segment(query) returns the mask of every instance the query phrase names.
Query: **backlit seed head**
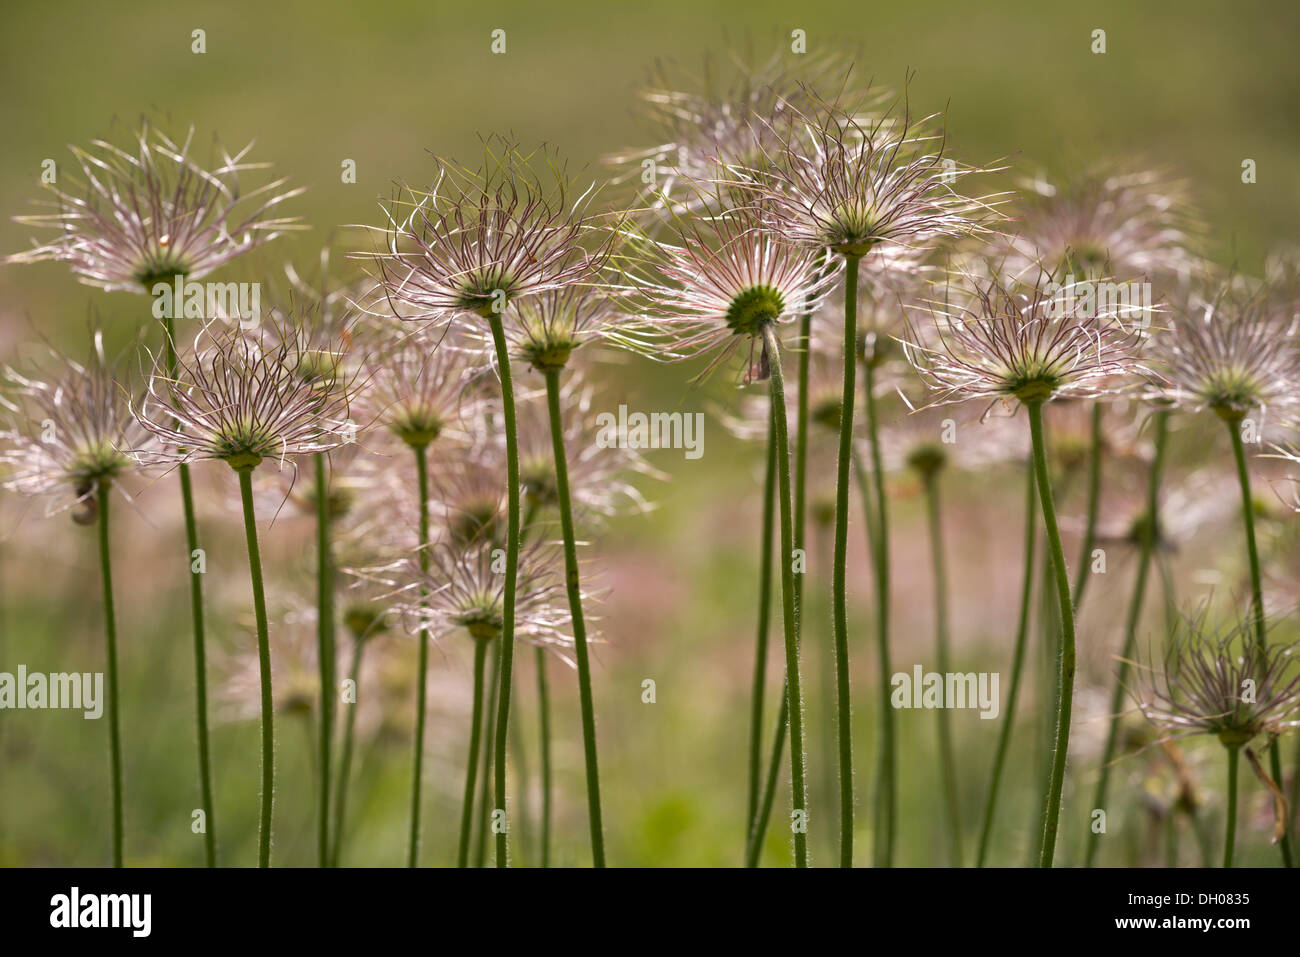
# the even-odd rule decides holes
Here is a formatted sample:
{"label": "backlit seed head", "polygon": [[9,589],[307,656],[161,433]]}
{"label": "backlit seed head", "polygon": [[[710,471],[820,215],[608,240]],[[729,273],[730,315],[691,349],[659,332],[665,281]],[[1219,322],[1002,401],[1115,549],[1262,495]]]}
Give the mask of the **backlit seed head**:
{"label": "backlit seed head", "polygon": [[751,184],[772,225],[787,241],[859,259],[881,244],[916,247],[982,230],[998,198],[973,199],[957,193],[952,184],[976,171],[944,156],[944,135],[933,116],[915,122],[905,102],[880,114],[871,111],[858,93],[827,102],[810,93],[807,102],[777,120],[781,147],[758,169],[731,168],[737,186]]}
{"label": "backlit seed head", "polygon": [[0,466],[4,466],[3,488],[47,500],[48,515],[71,509],[73,520],[81,524],[92,524],[98,515],[95,497],[101,487],[109,487],[138,466],[130,451],[150,444],[147,434],[137,425],[130,412],[130,397],[116,379],[115,369],[104,357],[101,333],[94,332],[90,358],[83,364],[51,350],[47,369],[40,366],[23,372],[10,367],[4,370],[0,406],[5,421],[0,440],[6,448],[0,453]]}
{"label": "backlit seed head", "polygon": [[349,441],[350,403],[355,384],[354,375],[303,376],[305,357],[300,336],[292,329],[268,329],[255,338],[213,322],[198,337],[193,355],[178,359],[178,374],[174,380],[159,362],[137,416],[141,425],[160,441],[161,450],[149,457],[163,462],[186,462],[204,458],[223,460],[238,472],[251,471],[266,459],[326,451]]}
{"label": "backlit seed head", "polygon": [[52,241],[8,258],[7,262],[65,261],[82,282],[103,288],[149,293],[156,282],[171,282],[178,274],[196,280],[290,229],[302,228],[295,218],[273,216],[279,204],[301,193],[303,189],[284,190],[286,179],[273,180],[245,193],[240,183],[241,174],[270,166],[245,160],[253,144],[233,155],[218,146],[210,163],[194,157],[192,128],[177,141],[147,123],[131,134],[132,142],[124,146],[96,139],[88,150],[72,146],[82,176],[60,173],[61,185],[49,185],[54,212],[19,218],[21,222],[59,231]]}
{"label": "backlit seed head", "polygon": [[509,309],[528,297],[592,282],[605,266],[614,237],[601,215],[592,211],[593,187],[581,192],[558,158],[546,150],[524,153],[510,140],[494,137],[485,141],[483,165],[471,170],[438,157],[433,185],[426,191],[404,186],[384,209],[387,226],[372,229],[385,237],[381,252],[357,254],[371,260],[380,294],[375,315],[458,324],[470,332],[482,333],[485,320],[509,321]]}
{"label": "backlit seed head", "polygon": [[1244,290],[1239,283],[1224,282],[1215,287],[1195,287],[1183,296],[1171,316],[1168,328],[1157,331],[1153,337],[1153,367],[1162,377],[1151,389],[1152,397],[1168,401],[1192,412],[1207,409],[1229,423],[1238,423],[1250,413],[1263,409],[1284,417],[1300,406],[1300,340],[1295,316],[1270,296],[1270,289]]}
{"label": "backlit seed head", "polygon": [[1107,315],[1094,315],[1073,307],[1044,281],[1048,275],[1042,271],[1033,285],[991,273],[985,278],[966,276],[955,305],[951,292],[928,307],[932,322],[919,326],[910,320],[903,347],[910,362],[924,381],[937,392],[936,405],[975,398],[1013,399],[1026,404],[1042,403],[1054,398],[1094,396],[1135,384],[1136,375],[1145,370],[1139,359],[1143,338],[1140,330],[1126,329]]}

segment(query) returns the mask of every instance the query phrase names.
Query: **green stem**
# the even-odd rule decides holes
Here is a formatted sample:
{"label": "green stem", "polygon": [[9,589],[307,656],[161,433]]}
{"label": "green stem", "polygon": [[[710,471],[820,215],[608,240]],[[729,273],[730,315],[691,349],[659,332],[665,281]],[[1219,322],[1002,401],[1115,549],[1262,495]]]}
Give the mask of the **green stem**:
{"label": "green stem", "polygon": [[319,867],[329,866],[329,816],[331,781],[331,749],[334,720],[335,671],[334,586],[330,539],[330,509],[326,454],[321,452],[314,455],[317,503],[318,616],[318,659],[320,686],[319,769],[319,817],[318,840]]}
{"label": "green stem", "polygon": [[[836,508],[832,579],[833,622],[836,672],[840,786],[840,867],[852,867],[854,806],[851,731],[851,708],[847,627],[847,554],[850,470],[852,455],[853,414],[856,394],[857,362],[856,336],[857,328],[857,291],[860,256],[845,254],[845,296],[843,342],[843,368],[836,492]],[[874,440],[874,419],[871,424]]]}
{"label": "green stem", "polygon": [[330,867],[339,867],[349,783],[354,746],[356,713],[360,702],[359,686],[363,653],[367,638],[363,635],[355,638],[350,664],[349,673],[352,684],[354,699],[346,712],[334,804],[334,821],[332,841],[330,847]]}
{"label": "green stem", "polygon": [[1099,511],[1102,450],[1102,417],[1103,407],[1100,402],[1094,402],[1091,412],[1091,428],[1086,518],[1079,565],[1076,575],[1073,600],[1076,611],[1080,607],[1084,591],[1090,576],[1092,561],[1092,551],[1095,541],[1095,532]]}
{"label": "green stem", "polygon": [[769,357],[772,418],[776,437],[780,511],[783,627],[786,653],[786,690],[791,759],[792,817],[796,867],[803,868],[808,866],[807,843],[808,809],[806,792],[802,694],[800,677],[794,577],[792,564],[793,538],[790,466],[783,373],[779,342],[772,324],[766,324],[763,329],[764,345]]}
{"label": "green stem", "polygon": [[[878,513],[871,470],[864,461],[859,446],[854,446],[854,468],[858,481],[861,504],[866,530],[866,541],[869,559],[872,564],[874,575],[874,563],[879,560],[879,541],[877,525]],[[885,844],[887,789],[881,786],[885,768],[884,721],[878,723],[877,738],[877,758],[874,772],[872,833],[873,837],[873,849],[882,848]],[[879,860],[879,851],[873,850],[873,864]]]}
{"label": "green stem", "polygon": [[[1249,473],[1239,421],[1225,421],[1231,437],[1242,497],[1243,516],[1248,552],[1253,611],[1257,644],[1262,656],[1267,650],[1265,611],[1263,599],[1261,570],[1255,530],[1254,511]],[[1274,781],[1282,782],[1280,752],[1277,737],[1273,737],[1269,746],[1270,770]],[[1293,867],[1288,833],[1285,828],[1278,844],[1285,868]]]}
{"label": "green stem", "polygon": [[251,469],[242,469],[237,471],[242,501],[257,633],[261,690],[261,799],[259,837],[259,867],[270,867],[270,860],[274,773],[274,752],[272,676],[265,597],[251,482]]}
{"label": "green stem", "polygon": [[[795,467],[793,479],[793,540],[796,548],[803,548],[806,517],[806,481],[810,403],[809,396],[812,310],[805,310],[800,319],[798,372],[797,427],[795,450]],[[787,689],[783,686],[767,775],[755,815],[751,819],[751,830],[747,841],[746,866],[756,866],[766,832],[777,785],[786,734],[788,716]],[[796,635],[801,634],[802,620],[803,574],[795,578]],[[823,256],[821,269],[829,268],[828,257]],[[769,455],[775,455],[775,445],[770,444]]]}
{"label": "green stem", "polygon": [[[496,743],[494,749],[496,810],[506,811],[506,748],[511,698],[515,625],[516,584],[517,580],[520,522],[519,460],[515,404],[509,355],[500,313],[494,312],[489,319],[495,350],[501,387],[507,459],[507,542],[503,610],[503,629],[499,668],[499,683]],[[496,867],[508,867],[507,827],[504,821],[496,837]],[[593,832],[599,821],[593,817]],[[590,759],[587,770],[593,770]]]}
{"label": "green stem", "polygon": [[480,745],[480,739],[483,708],[484,678],[484,668],[489,641],[475,638],[475,650],[471,728],[463,802],[457,866],[464,869],[468,866],[470,841],[474,816],[475,783]]}
{"label": "green stem", "polygon": [[[426,712],[429,639],[427,631],[421,630],[418,639],[418,649],[415,729],[413,749],[413,765],[407,866],[413,868],[418,866],[421,820],[421,798]],[[430,537],[429,526],[429,488],[427,469],[427,445],[412,445],[416,463],[419,507],[419,562],[422,573],[428,574]]]}
{"label": "green stem", "polygon": [[[939,473],[931,472],[926,475],[924,484],[926,496],[935,592],[936,647],[939,674],[950,674],[948,591],[946,566],[943,545],[939,484]],[[956,774],[956,761],[953,746],[950,710],[940,707],[937,711],[942,775],[947,806],[950,844],[953,866],[961,867],[962,833],[959,795]]]}
{"label": "green stem", "polygon": [[98,539],[102,581],[108,680],[108,699],[112,801],[112,851],[113,867],[123,867],[123,833],[122,768],[118,700],[117,636],[111,565],[110,536],[110,484],[102,479],[97,486]]}
{"label": "green stem", "polygon": [[551,805],[552,797],[550,707],[547,674],[546,651],[539,645],[535,650],[536,656],[539,716],[541,777],[540,866],[544,868],[550,867],[550,851]]}
{"label": "green stem", "polygon": [[872,475],[875,499],[875,532],[876,550],[873,563],[876,580],[876,599],[879,679],[881,702],[881,754],[879,787],[883,794],[881,802],[881,843],[876,849],[876,867],[892,867],[897,817],[896,738],[893,709],[890,703],[891,679],[892,672],[889,637],[890,603],[890,581],[888,515],[884,484],[884,469],[878,434],[878,416],[874,391],[875,367],[867,363],[865,388]]}
{"label": "green stem", "polygon": [[1026,652],[1035,566],[1035,548],[1037,539],[1036,516],[1036,482],[1034,476],[1034,465],[1032,458],[1028,464],[1026,488],[1024,564],[1017,634],[1013,656],[1011,680],[990,781],[979,845],[976,867],[984,867],[997,805],[1000,781],[1011,736]]}
{"label": "green stem", "polygon": [[1238,771],[1239,747],[1234,747],[1228,747],[1226,827],[1224,850],[1224,868],[1231,868],[1233,864],[1236,828],[1238,785]]}
{"label": "green stem", "polygon": [[[1105,807],[1111,766],[1118,739],[1119,722],[1129,663],[1133,656],[1136,634],[1142,611],[1149,569],[1159,538],[1159,520],[1158,501],[1166,443],[1168,411],[1157,411],[1155,418],[1154,456],[1149,476],[1135,584],[1127,617],[1123,642],[1109,705],[1109,727],[1091,807],[1094,811]],[[1090,835],[1085,858],[1085,867],[1092,867],[1101,842],[1101,835],[1093,830]]]}
{"label": "green stem", "polygon": [[1061,625],[1060,673],[1055,745],[1045,807],[1043,839],[1039,860],[1039,867],[1052,866],[1059,823],[1060,807],[1068,750],[1076,658],[1074,615],[1068,574],[1055,513],[1043,431],[1043,402],[1039,400],[1025,403],[1029,416],[1037,481],[1041,506],[1056,586]]}
{"label": "green stem", "polygon": [[775,436],[770,413],[769,421],[761,536],[757,634],[752,687],[749,763],[748,798],[746,817],[746,842],[752,833],[760,799],[760,781],[762,757],[764,697],[765,693],[771,597],[775,510]]}
{"label": "green stem", "polygon": [[477,834],[474,847],[473,866],[482,869],[486,860],[487,836],[491,826],[491,809],[489,805],[490,777],[486,770],[492,766],[497,702],[500,691],[499,676],[499,656],[490,662],[487,682],[485,688],[485,708],[481,763],[485,770],[479,785],[477,824]]}
{"label": "green stem", "polygon": [[574,635],[582,721],[590,829],[594,867],[604,868],[605,861],[594,710],[585,623],[581,599],[580,581],[563,435],[563,424],[560,403],[560,367],[545,370],[549,415],[557,484],[557,497],[563,534],[567,593]]}
{"label": "green stem", "polygon": [[[204,814],[204,835],[205,863],[207,867],[216,867],[215,829],[208,727],[205,634],[202,593],[202,572],[195,570],[195,561],[199,549],[197,525],[191,476],[188,464],[182,463],[178,468],[181,489],[187,548],[187,565],[190,569],[189,582],[195,668],[196,714],[201,803]],[[173,381],[177,377],[178,360],[174,342],[174,320],[168,316],[164,321],[165,351],[167,374]]]}

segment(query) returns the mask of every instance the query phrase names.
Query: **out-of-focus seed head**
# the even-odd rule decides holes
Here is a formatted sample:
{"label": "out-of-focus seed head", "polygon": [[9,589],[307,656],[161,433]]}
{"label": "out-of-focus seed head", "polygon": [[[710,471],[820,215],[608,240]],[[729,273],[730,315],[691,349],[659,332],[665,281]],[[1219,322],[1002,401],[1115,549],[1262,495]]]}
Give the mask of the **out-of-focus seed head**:
{"label": "out-of-focus seed head", "polygon": [[1295,671],[1292,645],[1272,641],[1262,648],[1256,637],[1254,619],[1247,615],[1222,628],[1209,625],[1204,610],[1177,621],[1165,645],[1162,670],[1148,667],[1139,691],[1139,707],[1150,722],[1171,735],[1210,734],[1228,748],[1241,747],[1260,735],[1271,736],[1298,725],[1295,715],[1300,708],[1300,674]]}
{"label": "out-of-focus seed head", "polygon": [[96,494],[136,467],[130,451],[148,441],[130,413],[130,397],[117,380],[115,367],[105,357],[101,333],[94,331],[88,361],[79,363],[50,348],[48,363],[26,371],[6,367],[0,387],[0,408],[6,421],[0,439],[6,447],[0,453],[0,465],[7,467],[3,487],[21,494],[46,499],[48,515],[75,508],[72,518],[80,524],[92,524],[97,516]]}
{"label": "out-of-focus seed head", "polygon": [[1208,409],[1226,421],[1237,423],[1254,410],[1265,410],[1283,419],[1300,408],[1300,339],[1297,335],[1298,320],[1277,307],[1267,288],[1245,291],[1238,282],[1225,281],[1212,287],[1192,287],[1175,307],[1168,327],[1154,334],[1153,365],[1163,378],[1152,389],[1153,398],[1164,399],[1192,412]]}

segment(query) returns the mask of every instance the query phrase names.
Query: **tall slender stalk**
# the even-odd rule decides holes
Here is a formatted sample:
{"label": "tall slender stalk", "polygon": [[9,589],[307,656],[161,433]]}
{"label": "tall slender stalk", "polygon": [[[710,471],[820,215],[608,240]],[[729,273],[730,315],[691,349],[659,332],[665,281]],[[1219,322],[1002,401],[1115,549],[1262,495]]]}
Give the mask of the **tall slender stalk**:
{"label": "tall slender stalk", "polygon": [[271,834],[274,787],[274,750],[272,677],[265,597],[251,482],[251,468],[242,468],[237,470],[242,502],[257,632],[261,694],[261,800],[259,834],[259,867],[270,867]]}
{"label": "tall slender stalk", "polygon": [[776,439],[779,502],[780,506],[783,627],[786,653],[786,694],[791,756],[792,824],[795,852],[795,866],[802,868],[808,866],[807,843],[808,809],[806,793],[803,714],[793,568],[792,563],[793,539],[790,467],[782,360],[775,328],[769,323],[763,326],[763,344],[769,358],[772,417]]}
{"label": "tall slender stalk", "polygon": [[355,636],[349,670],[349,675],[356,698],[346,712],[335,793],[333,833],[330,845],[330,867],[338,867],[340,859],[349,783],[354,746],[356,713],[360,701],[359,686],[364,649],[368,636],[363,633]]}
{"label": "tall slender stalk", "polygon": [[757,632],[751,698],[751,711],[746,839],[747,845],[753,830],[759,804],[762,757],[764,700],[766,681],[771,596],[775,510],[775,437],[773,424],[769,413],[768,435],[761,534]]}
{"label": "tall slender stalk", "polygon": [[997,804],[1001,777],[1013,727],[1027,644],[1035,565],[1037,497],[1033,458],[1029,460],[1026,485],[1024,563],[1019,614],[1010,683],[989,786],[976,861],[976,867],[984,867]]}
{"label": "tall slender stalk", "polygon": [[879,788],[883,794],[881,802],[881,840],[876,849],[876,866],[892,867],[897,817],[896,738],[893,709],[890,703],[891,660],[889,643],[890,585],[888,517],[884,485],[884,469],[878,434],[878,413],[874,394],[875,372],[873,364],[868,361],[866,368],[865,390],[872,477],[875,501],[875,536],[876,550],[873,563],[876,580],[877,642],[881,706],[881,748]]}
{"label": "tall slender stalk", "polygon": [[1099,512],[1101,477],[1102,443],[1102,417],[1103,407],[1101,402],[1094,402],[1091,411],[1091,425],[1086,517],[1079,564],[1073,594],[1073,602],[1077,613],[1090,575],[1096,526]]}
{"label": "tall slender stalk", "polygon": [[545,649],[539,646],[535,649],[536,660],[539,716],[541,800],[539,847],[540,868],[550,867],[550,840],[552,805],[550,706]]}
{"label": "tall slender stalk", "polygon": [[1237,812],[1239,747],[1228,747],[1227,781],[1227,797],[1224,854],[1224,868],[1231,868],[1233,864]]}
{"label": "tall slender stalk", "polygon": [[98,538],[103,594],[102,598],[105,626],[110,744],[110,757],[112,800],[112,851],[113,867],[120,868],[123,864],[123,833],[122,768],[118,701],[117,635],[111,564],[110,533],[110,482],[101,479],[97,488]]}
{"label": "tall slender stalk", "polygon": [[475,803],[475,783],[480,745],[481,727],[483,712],[484,672],[487,651],[490,641],[475,637],[475,649],[471,730],[463,799],[457,866],[464,869],[468,866],[470,845]]}
{"label": "tall slender stalk", "polygon": [[[798,384],[795,461],[793,480],[793,540],[795,548],[803,548],[806,514],[806,482],[810,404],[809,393],[812,309],[805,309],[800,318],[799,334],[796,344],[798,351]],[[746,867],[756,867],[770,818],[788,727],[788,691],[783,685],[766,780],[751,823],[746,852]],[[804,575],[799,575],[795,580],[796,635],[801,634]],[[820,268],[823,272],[832,267],[828,254],[823,256]],[[770,445],[769,455],[775,455],[775,444],[769,436]]]}
{"label": "tall slender stalk", "polygon": [[[853,414],[856,394],[857,354],[856,343],[857,321],[857,291],[860,256],[845,253],[845,305],[843,339],[843,373],[837,470],[835,531],[832,576],[833,621],[836,673],[840,787],[840,867],[851,867],[853,856],[853,776],[851,730],[851,705],[849,675],[847,627],[847,554],[850,470],[852,455]],[[874,419],[869,424],[874,438]]]}
{"label": "tall slender stalk", "polygon": [[[1254,509],[1249,474],[1240,427],[1240,419],[1224,419],[1231,437],[1242,497],[1243,517],[1248,552],[1252,599],[1257,643],[1261,654],[1265,652],[1267,643],[1260,563],[1255,530]],[[1275,736],[1269,744],[1270,771],[1274,781],[1282,782],[1280,754],[1277,738]],[[1285,827],[1278,845],[1285,868],[1293,867],[1288,833]]]}
{"label": "tall slender stalk", "polygon": [[[190,599],[195,667],[196,715],[201,804],[204,812],[204,842],[206,867],[215,867],[217,863],[208,731],[205,632],[202,595],[202,572],[196,570],[195,561],[199,546],[192,483],[188,463],[178,465],[187,545],[186,565],[189,569]],[[173,382],[177,376],[178,362],[174,339],[174,320],[169,316],[164,319],[164,345],[167,373]]]}
{"label": "tall slender stalk", "polygon": [[328,867],[330,861],[329,842],[331,775],[331,751],[334,722],[335,668],[334,582],[330,540],[331,520],[327,460],[326,453],[319,452],[314,455],[317,505],[317,554],[318,588],[317,592],[318,660],[320,684],[319,771],[319,816],[318,839],[319,866]]}
{"label": "tall slender stalk", "polygon": [[494,751],[497,698],[500,692],[499,656],[490,663],[484,695],[484,724],[481,761],[484,772],[480,782],[477,809],[477,830],[473,855],[473,867],[483,868],[486,861],[487,838],[491,825],[491,811],[489,797],[491,778],[486,769],[492,767]]}
{"label": "tall slender stalk", "polygon": [[[950,674],[950,662],[947,576],[942,533],[939,485],[939,471],[926,471],[924,481],[933,568],[938,669],[941,674]],[[938,708],[938,734],[941,758],[941,773],[943,778],[953,866],[960,867],[962,856],[962,832],[959,794],[956,773],[956,761],[953,746],[950,711],[945,708]]]}
{"label": "tall slender stalk", "polygon": [[[496,741],[494,749],[496,809],[504,814],[506,810],[507,761],[506,750],[512,682],[520,522],[519,458],[515,404],[509,354],[500,312],[491,312],[489,319],[501,385],[507,464],[507,539],[503,610],[503,629],[498,669],[499,683]],[[506,821],[496,834],[496,867],[508,867],[508,841]]]}
{"label": "tall slender stalk", "polygon": [[[421,629],[418,639],[418,650],[415,729],[413,749],[413,766],[407,865],[412,868],[417,867],[419,855],[422,773],[426,711],[429,634]],[[419,509],[419,562],[422,573],[427,574],[429,566],[429,493],[427,467],[427,444],[411,445],[416,463]]]}
{"label": "tall slender stalk", "polygon": [[559,508],[564,548],[567,593],[574,634],[582,722],[590,830],[594,867],[605,867],[605,860],[593,698],[584,615],[581,602],[580,579],[563,433],[563,424],[560,403],[560,367],[547,367],[544,372],[545,376],[557,488],[557,503]]}
{"label": "tall slender stalk", "polygon": [[1059,823],[1060,805],[1068,750],[1076,658],[1074,614],[1069,579],[1054,506],[1043,429],[1043,400],[1025,401],[1029,416],[1037,483],[1056,587],[1061,626],[1060,674],[1055,747],[1046,800],[1043,838],[1039,861],[1040,868],[1052,866]]}
{"label": "tall slender stalk", "polygon": [[[1129,663],[1133,655],[1137,629],[1141,617],[1149,569],[1158,542],[1160,525],[1158,507],[1159,492],[1166,444],[1168,411],[1162,410],[1155,413],[1154,457],[1149,475],[1145,511],[1142,519],[1140,548],[1134,588],[1126,621],[1124,640],[1119,658],[1109,706],[1109,726],[1091,809],[1104,809],[1107,794],[1111,766],[1118,737],[1119,722]],[[1100,845],[1100,834],[1094,831],[1090,835],[1085,856],[1085,867],[1092,867]]]}

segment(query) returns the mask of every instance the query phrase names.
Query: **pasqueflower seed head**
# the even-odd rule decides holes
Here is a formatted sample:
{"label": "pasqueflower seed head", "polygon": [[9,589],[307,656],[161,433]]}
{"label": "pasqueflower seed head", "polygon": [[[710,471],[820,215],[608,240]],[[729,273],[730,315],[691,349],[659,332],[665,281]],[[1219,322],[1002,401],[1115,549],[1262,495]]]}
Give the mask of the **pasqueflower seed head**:
{"label": "pasqueflower seed head", "polygon": [[101,334],[95,331],[90,359],[82,364],[51,350],[50,369],[25,372],[6,367],[0,389],[0,404],[7,420],[0,437],[6,447],[0,454],[0,462],[5,468],[3,488],[47,500],[47,515],[77,508],[72,517],[80,523],[94,522],[96,511],[95,496],[102,486],[112,486],[120,476],[136,468],[131,450],[148,445],[148,436],[136,423],[130,411],[130,398],[115,377],[113,366],[105,359]]}
{"label": "pasqueflower seed head", "polygon": [[385,238],[380,251],[359,254],[373,262],[386,308],[403,319],[449,321],[459,317],[499,315],[521,298],[591,281],[603,269],[614,236],[592,207],[594,187],[578,193],[576,181],[550,152],[524,154],[510,141],[490,137],[485,144],[483,165],[473,170],[437,157],[434,183],[426,192],[403,185],[385,209],[386,227],[368,227]]}
{"label": "pasqueflower seed head", "polygon": [[958,236],[981,230],[983,221],[991,217],[997,197],[973,198],[957,193],[952,184],[977,171],[945,156],[945,135],[934,126],[937,116],[914,121],[904,101],[902,116],[861,113],[856,106],[815,100],[810,108],[793,111],[783,128],[781,151],[759,170],[732,169],[739,182],[752,182],[776,230],[785,240],[815,249],[860,257],[881,243],[923,247],[940,238]]}
{"label": "pasqueflower seed head", "polygon": [[1171,735],[1210,734],[1227,747],[1240,747],[1260,735],[1271,736],[1300,724],[1295,717],[1300,708],[1300,675],[1294,666],[1292,645],[1271,641],[1262,649],[1254,633],[1254,618],[1245,616],[1226,627],[1208,626],[1204,611],[1177,622],[1165,646],[1163,669],[1149,668],[1138,692],[1141,711],[1154,724]]}
{"label": "pasqueflower seed head", "polygon": [[1227,421],[1239,421],[1252,410],[1263,409],[1284,417],[1300,407],[1300,340],[1297,319],[1276,308],[1263,292],[1246,293],[1227,283],[1208,293],[1191,291],[1173,312],[1168,327],[1155,333],[1153,340],[1153,366],[1164,379],[1153,388],[1153,397],[1171,401],[1191,412],[1209,409]]}
{"label": "pasqueflower seed head", "polygon": [[256,338],[210,323],[196,339],[193,354],[178,358],[178,373],[174,379],[160,368],[151,375],[148,392],[137,413],[141,425],[159,440],[163,450],[153,457],[166,462],[187,462],[202,459],[221,459],[238,472],[253,469],[265,458],[280,458],[329,450],[352,440],[356,431],[349,414],[355,381],[350,373],[303,375],[311,359],[303,354],[300,339],[287,329],[278,336],[264,335]]}
{"label": "pasqueflower seed head", "polygon": [[[835,281],[837,271],[824,269],[817,251],[790,244],[763,224],[762,212],[752,207],[740,207],[712,217],[673,217],[674,243],[643,237],[646,254],[642,269],[628,274],[643,298],[652,334],[666,343],[662,358],[686,359],[717,351],[704,376],[743,344],[750,348],[749,377],[754,375],[753,352],[768,324],[789,322],[805,310],[815,309]],[[763,378],[761,363],[757,378]]]}
{"label": "pasqueflower seed head", "polygon": [[989,278],[969,277],[962,303],[932,302],[928,310],[933,321],[919,326],[910,321],[903,345],[905,354],[925,383],[937,393],[933,405],[983,398],[1041,402],[1056,397],[1095,396],[1121,387],[1126,379],[1145,371],[1139,360],[1142,331],[1125,328],[1108,316],[1081,313],[1041,281],[1031,284],[994,275]]}
{"label": "pasqueflower seed head", "polygon": [[241,174],[266,168],[271,164],[247,162],[252,143],[233,155],[216,145],[214,161],[206,164],[192,156],[194,128],[179,142],[146,123],[134,135],[134,143],[125,148],[98,139],[88,149],[70,146],[82,174],[60,173],[64,185],[50,184],[53,212],[17,218],[21,222],[59,232],[53,240],[7,258],[7,262],[65,261],[82,282],[106,289],[145,292],[177,275],[197,279],[299,224],[296,217],[272,216],[281,203],[303,192],[302,188],[285,190],[286,179],[274,179],[245,194],[240,183]]}

